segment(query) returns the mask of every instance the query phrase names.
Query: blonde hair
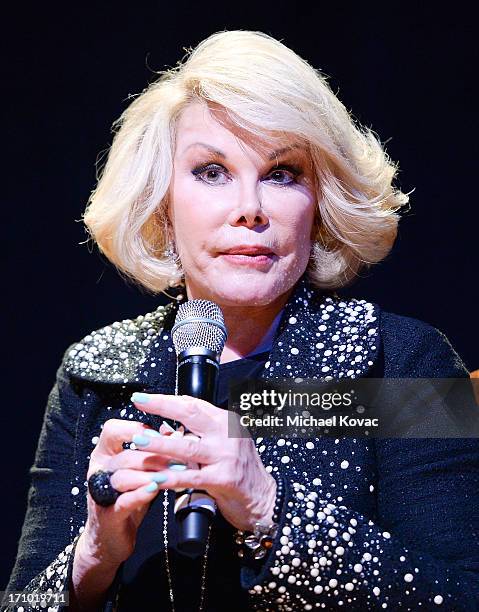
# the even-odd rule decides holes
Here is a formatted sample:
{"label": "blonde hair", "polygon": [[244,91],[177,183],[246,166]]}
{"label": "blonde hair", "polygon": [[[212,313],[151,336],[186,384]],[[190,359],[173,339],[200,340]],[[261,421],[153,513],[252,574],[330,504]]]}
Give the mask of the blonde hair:
{"label": "blonde hair", "polygon": [[115,134],[107,161],[85,211],[84,220],[91,236],[108,259],[124,274],[152,292],[160,292],[167,287],[181,282],[182,270],[165,252],[169,239],[167,207],[175,144],[176,124],[183,109],[192,102],[200,101],[212,108],[221,108],[229,124],[266,143],[286,137],[294,137],[307,144],[316,179],[317,211],[313,246],[307,271],[312,282],[322,288],[335,289],[350,283],[362,268],[381,261],[389,252],[395,240],[399,218],[397,210],[408,202],[408,196],[392,185],[397,169],[372,131],[359,125],[333,93],[322,74],[282,43],[262,32],[235,30],[215,33],[188,51],[186,59],[164,72],[136,98],[113,125]]}

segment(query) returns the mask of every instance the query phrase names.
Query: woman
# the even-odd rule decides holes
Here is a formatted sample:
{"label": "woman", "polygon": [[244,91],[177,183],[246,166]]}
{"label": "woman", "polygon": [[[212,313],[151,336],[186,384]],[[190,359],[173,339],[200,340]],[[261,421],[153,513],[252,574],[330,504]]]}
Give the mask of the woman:
{"label": "woman", "polygon": [[[183,285],[183,296],[154,312],[96,330],[67,350],[50,396],[34,466],[29,503],[16,563],[7,590],[23,590],[32,595],[70,591],[70,610],[134,609],[217,610],[408,609],[477,610],[479,597],[478,484],[479,445],[477,439],[385,439],[325,438],[308,440],[228,438],[227,411],[201,400],[174,396],[176,363],[170,333],[180,301],[205,298],[221,306],[229,336],[221,357],[219,407],[227,404],[227,383],[232,374],[263,378],[468,377],[467,371],[443,334],[423,322],[385,312],[364,300],[342,300],[334,291],[352,281],[361,268],[384,259],[395,239],[399,210],[409,198],[391,185],[397,171],[372,133],[357,126],[318,72],[279,42],[259,32],[234,31],[215,34],[200,44],[184,63],[166,72],[131,104],[119,121],[108,161],[86,212],[85,223],[101,249],[121,272],[154,292]],[[219,513],[213,522],[205,555],[198,559],[179,554],[173,510],[174,490],[186,487],[206,490],[216,501]],[[101,506],[98,490],[86,485],[103,470],[110,505]],[[169,434],[164,419],[180,421],[191,433],[185,436]],[[242,543],[249,536],[260,558],[254,558]]]}

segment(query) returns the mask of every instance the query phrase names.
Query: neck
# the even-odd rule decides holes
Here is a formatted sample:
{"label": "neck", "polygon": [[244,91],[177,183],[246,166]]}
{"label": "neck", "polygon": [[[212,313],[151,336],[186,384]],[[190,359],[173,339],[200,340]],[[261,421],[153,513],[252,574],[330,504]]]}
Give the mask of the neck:
{"label": "neck", "polygon": [[[222,303],[218,300],[214,300],[222,310],[228,335],[227,341],[221,356],[220,363],[226,363],[246,356],[252,352],[260,345],[270,329],[275,319],[286,303],[293,290],[292,288],[272,302],[262,306],[252,306],[236,305],[229,303]],[[187,289],[188,299],[211,299],[208,297],[192,295]]]}
{"label": "neck", "polygon": [[286,302],[288,296],[282,300],[263,307],[230,308],[226,306],[222,308],[228,333],[228,338],[221,356],[220,363],[226,363],[243,357],[253,352],[255,348],[259,346],[269,331],[274,321]]}

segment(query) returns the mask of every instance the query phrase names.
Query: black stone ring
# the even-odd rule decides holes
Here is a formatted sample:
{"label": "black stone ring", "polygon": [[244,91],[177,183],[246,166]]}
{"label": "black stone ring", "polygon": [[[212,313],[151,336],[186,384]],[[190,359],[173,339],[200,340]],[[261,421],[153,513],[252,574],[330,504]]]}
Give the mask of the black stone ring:
{"label": "black stone ring", "polygon": [[111,483],[111,476],[114,472],[108,471],[98,470],[92,474],[88,480],[88,488],[91,496],[95,502],[97,504],[101,506],[106,507],[113,505],[121,493],[114,488]]}

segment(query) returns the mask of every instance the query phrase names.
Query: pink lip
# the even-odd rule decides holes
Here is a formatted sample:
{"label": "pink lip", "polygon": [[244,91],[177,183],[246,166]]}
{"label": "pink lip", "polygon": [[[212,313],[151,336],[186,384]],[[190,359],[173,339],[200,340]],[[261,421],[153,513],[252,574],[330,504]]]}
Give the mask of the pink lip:
{"label": "pink lip", "polygon": [[229,248],[221,252],[222,255],[243,255],[250,256],[271,255],[275,254],[268,248],[263,246],[255,245],[240,245],[238,246]]}
{"label": "pink lip", "polygon": [[250,268],[262,269],[266,270],[270,268],[276,257],[273,253],[254,255],[246,255],[239,253],[222,253],[221,256],[224,260],[231,264],[249,267]]}

